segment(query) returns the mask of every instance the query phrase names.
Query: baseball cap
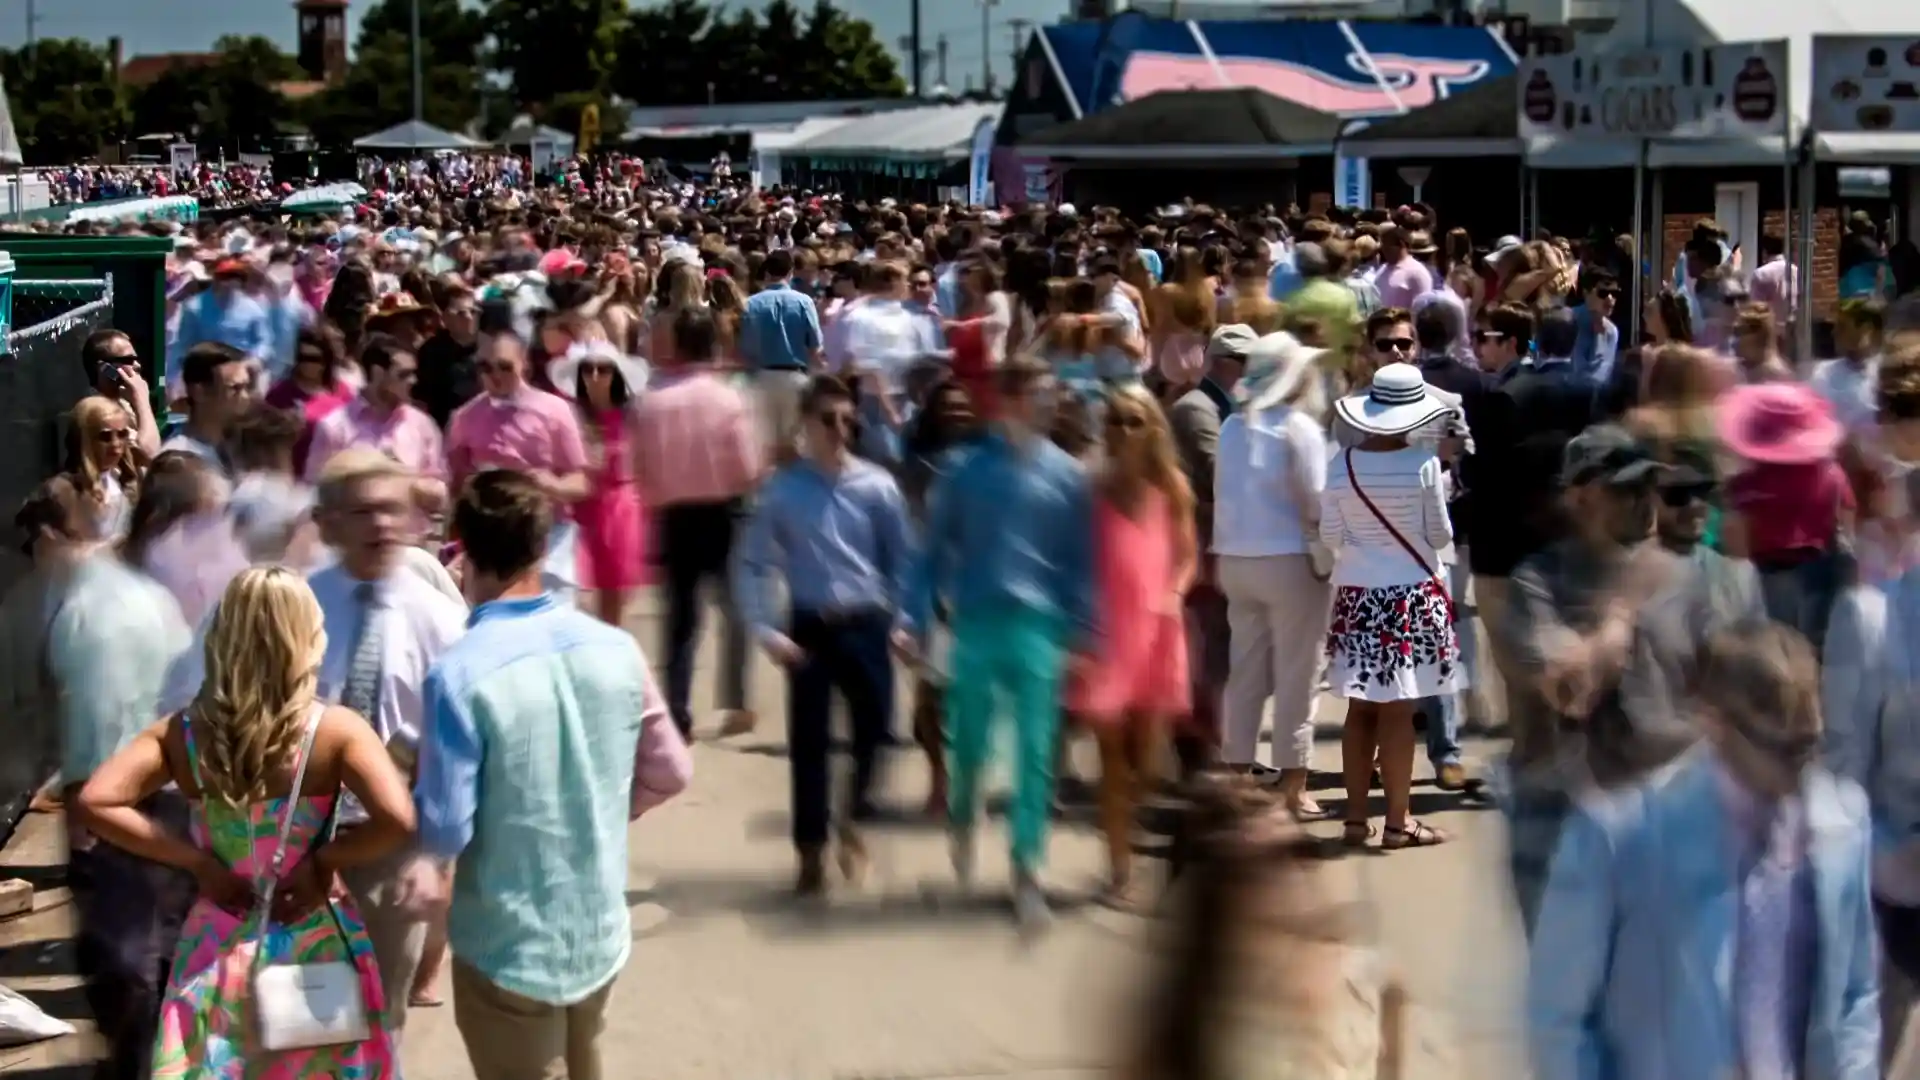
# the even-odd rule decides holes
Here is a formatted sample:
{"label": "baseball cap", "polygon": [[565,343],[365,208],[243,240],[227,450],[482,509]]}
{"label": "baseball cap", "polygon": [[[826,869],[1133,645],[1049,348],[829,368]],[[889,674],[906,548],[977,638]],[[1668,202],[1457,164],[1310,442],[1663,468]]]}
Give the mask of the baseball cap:
{"label": "baseball cap", "polygon": [[1644,444],[1624,428],[1617,425],[1605,424],[1590,427],[1570,440],[1565,450],[1561,478],[1564,486],[1573,487],[1598,482],[1613,486],[1632,486],[1647,481],[1668,468],[1655,458]]}

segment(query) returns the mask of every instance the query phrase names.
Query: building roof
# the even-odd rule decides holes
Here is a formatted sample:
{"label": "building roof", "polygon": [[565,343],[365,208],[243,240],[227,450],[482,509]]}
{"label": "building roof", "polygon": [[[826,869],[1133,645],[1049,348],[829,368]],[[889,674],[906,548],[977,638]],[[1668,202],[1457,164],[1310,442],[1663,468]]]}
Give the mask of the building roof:
{"label": "building roof", "polygon": [[143,87],[156,81],[169,71],[184,67],[201,67],[210,65],[218,61],[218,54],[211,52],[181,52],[160,54],[146,54],[133,57],[122,64],[119,71],[119,79],[124,86]]}
{"label": "building roof", "polygon": [[982,120],[998,120],[1003,105],[997,102],[977,103],[970,102],[916,107],[856,118],[784,148],[782,155],[936,161],[965,159]]}
{"label": "building roof", "polygon": [[293,6],[296,10],[304,12],[309,11],[344,10],[349,7],[349,0],[294,0]]}
{"label": "building roof", "polygon": [[1339,117],[1315,110],[1258,89],[1246,87],[1164,90],[1042,132],[1020,142],[1020,148],[1058,156],[1167,159],[1191,153],[1257,158],[1329,153],[1344,123]]}
{"label": "building roof", "polygon": [[275,89],[285,98],[292,100],[304,99],[327,89],[328,82],[302,79],[282,82],[276,85]]}
{"label": "building roof", "polygon": [[910,98],[733,103],[710,105],[643,106],[631,109],[626,120],[628,130],[645,129],[649,134],[628,137],[661,137],[650,133],[661,132],[672,138],[675,129],[732,129],[749,130],[771,126],[789,126],[814,117],[864,115],[917,107],[925,104]]}

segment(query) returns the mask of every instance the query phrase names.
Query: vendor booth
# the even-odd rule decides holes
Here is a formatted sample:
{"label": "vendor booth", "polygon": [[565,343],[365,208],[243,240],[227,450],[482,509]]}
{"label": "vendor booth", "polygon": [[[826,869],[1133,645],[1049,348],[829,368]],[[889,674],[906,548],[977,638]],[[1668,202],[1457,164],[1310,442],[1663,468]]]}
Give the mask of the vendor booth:
{"label": "vendor booth", "polygon": [[1001,105],[992,102],[931,105],[856,118],[788,147],[780,152],[782,181],[803,187],[836,189],[853,198],[873,199],[891,197],[909,201],[934,202],[968,186],[971,149],[975,133],[983,119],[998,119]]}

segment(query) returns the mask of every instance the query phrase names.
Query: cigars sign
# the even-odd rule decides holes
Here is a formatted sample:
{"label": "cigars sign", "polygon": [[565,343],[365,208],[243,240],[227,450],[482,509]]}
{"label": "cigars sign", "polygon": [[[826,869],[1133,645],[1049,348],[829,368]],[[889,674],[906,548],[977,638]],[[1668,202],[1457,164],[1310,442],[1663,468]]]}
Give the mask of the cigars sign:
{"label": "cigars sign", "polygon": [[1786,96],[1787,46],[1783,40],[1698,47],[1611,51],[1595,55],[1543,56],[1527,60],[1519,72],[1519,134],[1525,139],[1715,139],[1784,136],[1789,108]]}

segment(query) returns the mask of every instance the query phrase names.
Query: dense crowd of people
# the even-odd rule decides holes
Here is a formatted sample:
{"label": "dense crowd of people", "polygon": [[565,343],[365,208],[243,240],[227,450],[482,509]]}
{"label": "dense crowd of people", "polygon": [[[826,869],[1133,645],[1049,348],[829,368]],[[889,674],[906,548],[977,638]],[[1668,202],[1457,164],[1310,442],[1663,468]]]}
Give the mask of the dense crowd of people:
{"label": "dense crowd of people", "polygon": [[[1153,906],[1132,851],[1143,796],[1176,781],[1190,806],[1174,853],[1187,939],[1141,1039],[1135,1071],[1166,1077],[1430,1077],[1389,962],[1313,899],[1324,848],[1396,851],[1450,840],[1411,809],[1422,750],[1438,790],[1497,800],[1509,818],[1511,885],[1535,953],[1527,1016],[1538,1078],[1873,1077],[1898,1047],[1920,968],[1906,729],[1918,656],[1902,623],[1919,580],[1920,338],[1900,329],[1902,269],[1870,219],[1852,223],[1831,360],[1789,357],[1799,288],[1778,236],[1748,260],[1707,220],[1635,320],[1619,304],[1640,264],[1626,239],[1503,238],[1483,247],[1423,206],[1328,215],[1176,205],[1138,222],[1114,210],[869,204],[801,191],[661,185],[617,161],[571,164],[539,190],[394,166],[357,210],[292,224],[273,215],[179,230],[168,280],[168,355],[142,358],[117,330],[88,340],[68,471],[47,481],[17,514],[36,569],[7,603],[43,624],[89,996],[120,1076],[394,1076],[408,1009],[436,1005],[443,971],[477,1076],[597,1075],[602,1011],[631,946],[624,892],[630,822],[692,783],[689,742],[753,732],[752,650],[785,671],[796,895],[811,903],[863,875],[900,678],[913,681],[910,728],[962,883],[974,878],[983,775],[997,747],[1011,747],[1011,906],[1024,931],[1045,925],[1047,844],[1072,740],[1098,745],[1092,796],[1110,860],[1103,902],[1126,911]],[[1233,1001],[1252,962],[1353,993],[1286,996],[1285,1022]],[[1311,786],[1317,699],[1342,701],[1342,799],[1323,806]],[[693,715],[694,652],[707,614],[720,618],[717,717]],[[621,623],[638,589],[664,594],[663,638],[644,651]],[[1462,731],[1499,720],[1513,741],[1503,762],[1468,762]],[[853,767],[835,794],[830,713],[843,699]]]}

